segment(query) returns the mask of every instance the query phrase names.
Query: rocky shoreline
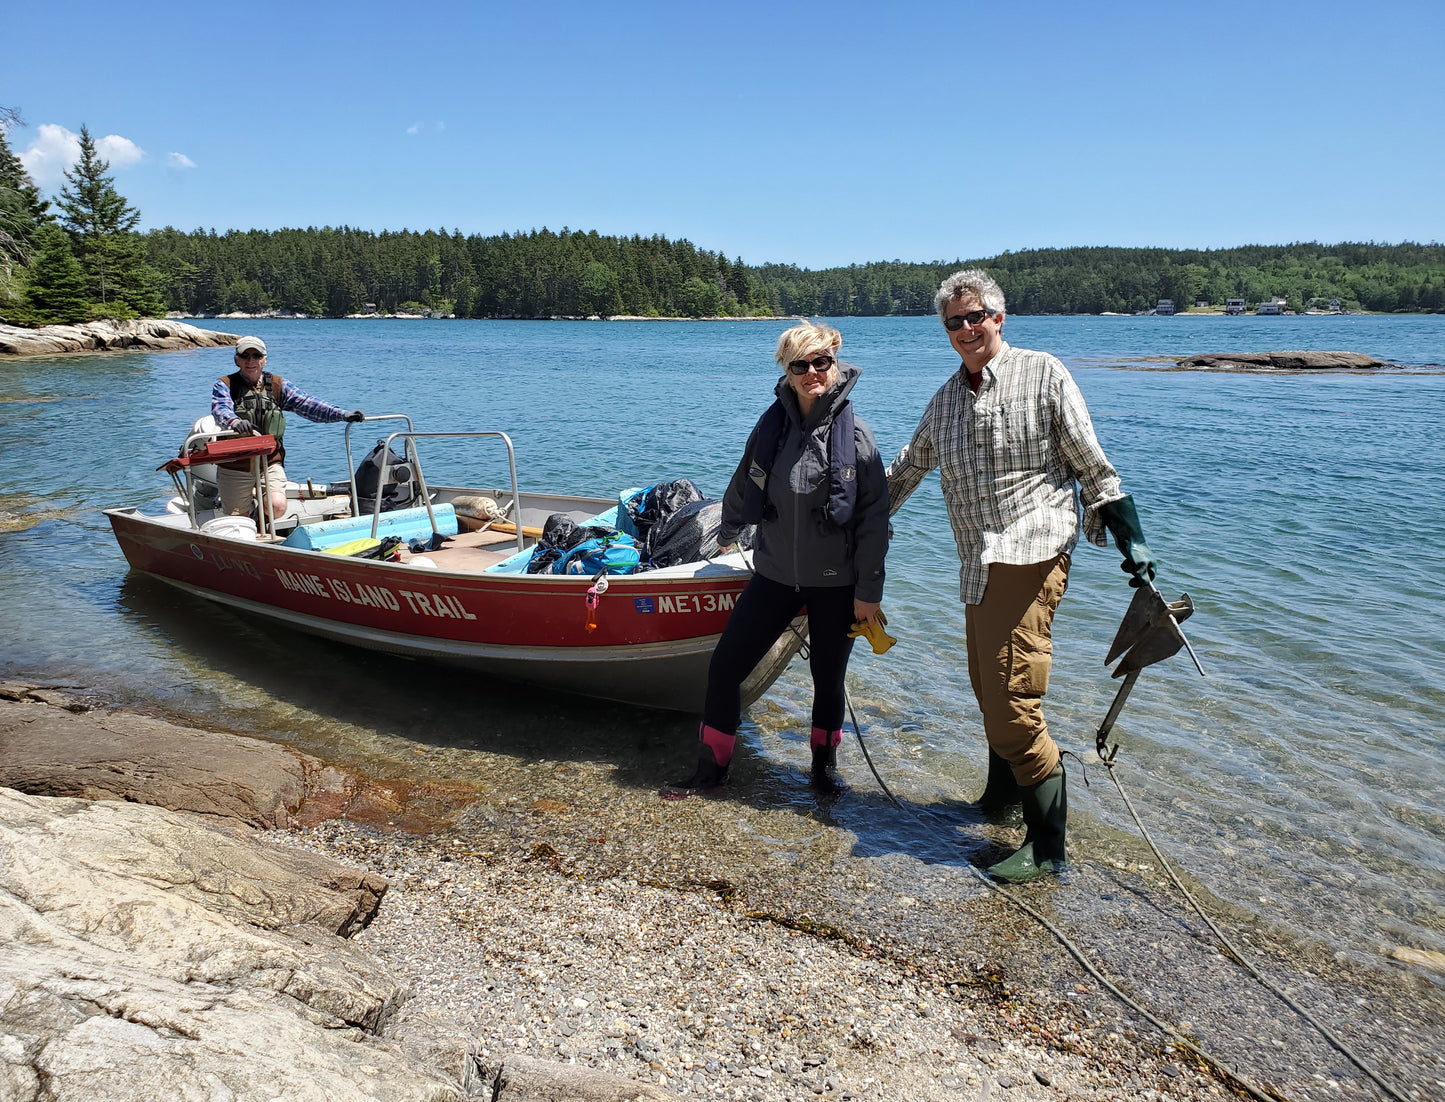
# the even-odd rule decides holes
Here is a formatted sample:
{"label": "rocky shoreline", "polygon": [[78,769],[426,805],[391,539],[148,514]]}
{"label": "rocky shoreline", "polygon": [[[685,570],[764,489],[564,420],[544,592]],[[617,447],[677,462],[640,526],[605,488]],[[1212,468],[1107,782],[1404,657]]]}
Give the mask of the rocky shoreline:
{"label": "rocky shoreline", "polygon": [[[441,796],[260,741],[107,709],[74,693],[11,682],[0,693],[0,1080],[15,1099],[173,1096],[225,1087],[238,1102],[273,1098],[726,1099],[1214,1099],[1235,1096],[1232,1086],[1109,997],[1047,933],[977,882],[966,865],[924,865],[901,854],[859,855],[847,830],[736,797],[668,802],[588,761],[521,763],[467,792],[449,792],[444,814],[423,815]],[[1032,888],[1026,896],[1153,1011],[1246,1075],[1288,1099],[1369,1099],[1378,1091],[1307,1026],[1227,961],[1147,866],[1082,854],[1066,880]],[[1437,1097],[1445,1087],[1445,993],[1429,963],[1385,971],[1291,945],[1264,925],[1222,914],[1261,966],[1411,1098]],[[761,862],[750,837],[794,840]]]}
{"label": "rocky shoreline", "polygon": [[74,325],[53,325],[32,329],[0,324],[0,355],[22,356],[104,351],[159,351],[235,345],[240,335],[207,330],[169,319],[137,319],[129,321],[97,321]]}
{"label": "rocky shoreline", "polygon": [[1194,355],[1177,361],[1179,366],[1189,368],[1206,368],[1238,371],[1265,370],[1294,371],[1317,370],[1372,370],[1389,366],[1386,362],[1364,353],[1337,351],[1292,350],[1287,351],[1248,353],[1215,353]]}

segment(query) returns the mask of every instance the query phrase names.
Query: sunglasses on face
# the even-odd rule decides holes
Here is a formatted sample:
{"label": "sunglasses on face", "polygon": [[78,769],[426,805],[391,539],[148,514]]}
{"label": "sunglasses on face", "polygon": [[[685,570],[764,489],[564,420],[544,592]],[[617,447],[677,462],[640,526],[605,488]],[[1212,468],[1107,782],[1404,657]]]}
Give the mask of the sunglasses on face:
{"label": "sunglasses on face", "polygon": [[836,362],[834,357],[829,354],[822,354],[810,359],[802,359],[790,361],[787,366],[790,373],[799,376],[807,374],[811,369],[821,373],[825,373],[831,369]]}
{"label": "sunglasses on face", "polygon": [[264,359],[266,354],[262,352],[253,350],[236,353],[237,358],[243,360],[260,359]]}
{"label": "sunglasses on face", "polygon": [[986,309],[978,309],[962,314],[949,317],[944,320],[945,328],[951,332],[957,331],[966,323],[970,326],[978,326],[985,318],[995,316],[999,311]]}

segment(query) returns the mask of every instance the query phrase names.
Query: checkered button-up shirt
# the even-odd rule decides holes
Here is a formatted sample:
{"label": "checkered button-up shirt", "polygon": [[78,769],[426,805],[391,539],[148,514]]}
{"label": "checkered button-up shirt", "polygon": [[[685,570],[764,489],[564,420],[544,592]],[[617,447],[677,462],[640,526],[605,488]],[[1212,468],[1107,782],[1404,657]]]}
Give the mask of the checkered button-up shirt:
{"label": "checkered button-up shirt", "polygon": [[1027,564],[1045,561],[1075,548],[1080,530],[1079,491],[1084,503],[1083,532],[1092,543],[1106,545],[1105,529],[1097,507],[1123,496],[1119,478],[1097,441],[1084,399],[1064,365],[1054,356],[1005,344],[984,368],[978,395],[972,393],[963,366],[930,399],[910,443],[899,452],[887,470],[890,501],[900,505],[935,467],[940,469],[944,499],[961,561],[960,596],[965,603],[978,604],[984,595],[990,563]]}

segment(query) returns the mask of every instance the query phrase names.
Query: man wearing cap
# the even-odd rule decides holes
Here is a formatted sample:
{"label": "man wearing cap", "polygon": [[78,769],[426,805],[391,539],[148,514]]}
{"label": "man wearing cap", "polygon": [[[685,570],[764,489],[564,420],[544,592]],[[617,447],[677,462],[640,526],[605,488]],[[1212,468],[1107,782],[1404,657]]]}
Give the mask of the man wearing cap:
{"label": "man wearing cap", "polygon": [[[234,360],[238,371],[220,377],[213,386],[210,411],[218,427],[242,434],[275,436],[276,448],[267,459],[273,517],[285,511],[284,431],[286,410],[315,422],[363,421],[365,415],[359,410],[348,412],[303,393],[292,384],[266,371],[266,345],[255,336],[242,336],[237,344]],[[220,465],[217,470],[222,514],[247,516],[251,514],[254,480],[249,459]]]}

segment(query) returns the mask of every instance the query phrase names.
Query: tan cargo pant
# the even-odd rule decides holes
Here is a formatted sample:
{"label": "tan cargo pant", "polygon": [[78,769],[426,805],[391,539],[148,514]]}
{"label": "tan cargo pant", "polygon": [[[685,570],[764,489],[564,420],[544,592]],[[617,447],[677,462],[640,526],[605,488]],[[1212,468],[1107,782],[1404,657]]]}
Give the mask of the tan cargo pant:
{"label": "tan cargo pant", "polygon": [[[217,466],[217,481],[222,514],[246,516],[252,512],[255,496],[254,490],[255,476],[251,470],[236,470],[221,466]],[[269,483],[273,499],[280,493],[283,501],[286,487],[286,473],[281,463],[271,462],[268,466]]]}
{"label": "tan cargo pant", "polygon": [[1068,585],[1069,555],[1062,555],[1044,562],[1026,565],[990,564],[986,589],[980,604],[966,606],[967,653],[970,679],[983,717],[988,746],[1010,763],[1019,785],[1038,785],[1060,762],[1059,748],[1049,734],[1041,707],[1052,664],[1051,622]]}

